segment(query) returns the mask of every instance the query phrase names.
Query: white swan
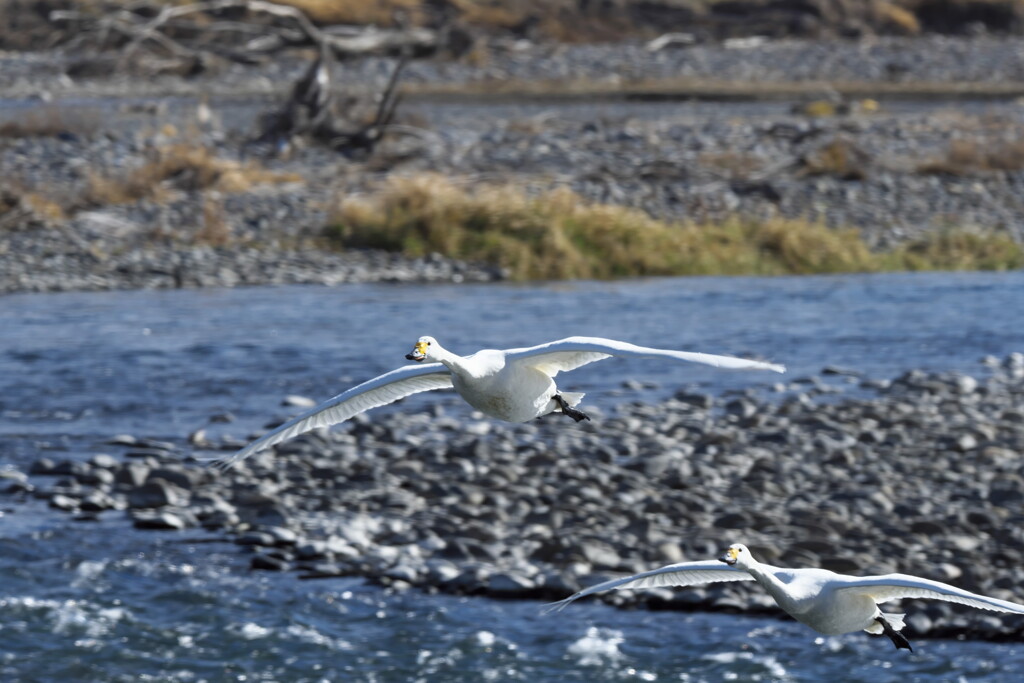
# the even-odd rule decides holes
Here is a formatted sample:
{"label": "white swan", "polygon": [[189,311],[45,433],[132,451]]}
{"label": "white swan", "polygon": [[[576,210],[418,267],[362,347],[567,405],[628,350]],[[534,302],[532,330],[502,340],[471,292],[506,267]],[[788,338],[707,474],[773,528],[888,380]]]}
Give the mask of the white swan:
{"label": "white swan", "polygon": [[661,358],[702,363],[722,368],[785,371],[784,366],[733,357],[649,348],[603,338],[573,337],[532,347],[504,350],[482,350],[465,358],[447,351],[433,337],[422,336],[405,358],[419,362],[434,361],[426,365],[402,367],[361,384],[319,405],[278,427],[220,463],[226,468],[252,454],[310,430],[339,423],[372,408],[387,404],[414,393],[453,387],[471,406],[492,417],[511,422],[524,422],[558,410],[578,421],[590,418],[574,408],[585,394],[558,392],[553,379],[558,373],[613,356]]}
{"label": "white swan", "polygon": [[875,634],[886,634],[897,648],[913,649],[899,630],[904,627],[903,614],[883,614],[876,605],[891,600],[906,598],[929,598],[958,603],[985,610],[1024,614],[1024,605],[972,593],[944,583],[909,575],[895,574],[859,577],[840,574],[817,568],[781,568],[759,563],[743,544],[732,544],[718,561],[685,562],[594,585],[565,599],[548,605],[546,611],[559,610],[581,597],[613,589],[632,589],[669,586],[687,586],[704,583],[732,581],[755,581],[765,588],[783,610],[800,622],[823,634],[836,635],[862,630]]}

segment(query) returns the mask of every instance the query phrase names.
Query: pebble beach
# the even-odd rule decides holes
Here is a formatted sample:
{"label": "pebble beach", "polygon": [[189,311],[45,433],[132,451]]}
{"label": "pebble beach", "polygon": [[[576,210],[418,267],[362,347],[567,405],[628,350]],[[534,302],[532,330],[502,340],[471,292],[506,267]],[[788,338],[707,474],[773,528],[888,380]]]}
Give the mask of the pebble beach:
{"label": "pebble beach", "polygon": [[[306,579],[358,576],[388,587],[506,598],[557,599],[604,578],[689,559],[716,557],[725,538],[742,539],[766,561],[782,566],[816,566],[853,574],[888,573],[918,565],[935,578],[984,594],[1013,599],[1024,585],[1024,538],[1020,507],[1024,494],[1017,456],[1024,438],[1024,356],[988,359],[984,374],[910,372],[890,380],[862,380],[838,367],[759,397],[750,393],[721,397],[683,391],[658,404],[628,403],[611,415],[577,427],[552,420],[516,426],[448,417],[440,406],[413,414],[360,416],[351,427],[299,437],[223,472],[195,462],[240,447],[240,442],[178,444],[120,435],[107,441],[109,452],[86,461],[39,459],[25,473],[6,472],[8,500],[32,496],[83,521],[114,512],[139,529],[207,529],[227,536],[249,553],[251,569],[295,573]],[[665,589],[611,594],[609,602],[661,609],[775,612],[769,596],[729,584],[678,591]],[[936,601],[908,617],[909,634],[947,637],[1018,638],[1024,631],[1022,620],[959,610]],[[864,397],[836,399],[854,386]]]}

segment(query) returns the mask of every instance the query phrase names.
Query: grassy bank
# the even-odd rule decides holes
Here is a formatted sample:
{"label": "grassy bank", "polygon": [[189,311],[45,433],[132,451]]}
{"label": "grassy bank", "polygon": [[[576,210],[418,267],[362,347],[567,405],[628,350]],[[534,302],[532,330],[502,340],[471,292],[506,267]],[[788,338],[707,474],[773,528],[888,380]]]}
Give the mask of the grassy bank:
{"label": "grassy bank", "polygon": [[672,223],[654,219],[641,211],[618,206],[594,204],[563,188],[535,196],[513,185],[481,185],[468,190],[444,177],[427,174],[393,179],[372,195],[343,199],[334,208],[326,235],[329,243],[342,248],[379,248],[415,257],[435,252],[463,260],[500,265],[518,280],[546,279],[607,278],[634,276],[732,274],[764,275],[922,270],[996,270],[1024,268],[1024,249],[1007,235],[952,229],[939,231],[887,251],[871,251],[855,229],[833,229],[812,221],[777,219],[759,222],[739,218],[718,224]]}

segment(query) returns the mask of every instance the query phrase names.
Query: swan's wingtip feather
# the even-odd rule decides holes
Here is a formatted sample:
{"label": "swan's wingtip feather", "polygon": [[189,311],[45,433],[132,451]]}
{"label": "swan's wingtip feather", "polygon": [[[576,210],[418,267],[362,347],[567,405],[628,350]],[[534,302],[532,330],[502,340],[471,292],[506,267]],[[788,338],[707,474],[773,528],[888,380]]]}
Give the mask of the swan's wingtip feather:
{"label": "swan's wingtip feather", "polygon": [[576,600],[579,595],[573,595],[565,599],[549,603],[542,605],[540,613],[546,616],[564,610],[567,605]]}
{"label": "swan's wingtip feather", "polygon": [[263,447],[255,447],[259,442],[257,441],[244,447],[238,451],[226,457],[212,459],[207,465],[221,472],[226,472],[231,469],[238,463],[244,460],[256,452],[263,449]]}

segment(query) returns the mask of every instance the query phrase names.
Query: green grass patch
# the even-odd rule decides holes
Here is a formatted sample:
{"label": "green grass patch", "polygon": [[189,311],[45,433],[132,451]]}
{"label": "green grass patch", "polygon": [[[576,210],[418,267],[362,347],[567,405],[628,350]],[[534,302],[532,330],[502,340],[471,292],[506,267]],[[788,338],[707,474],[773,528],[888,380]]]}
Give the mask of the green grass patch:
{"label": "green grass patch", "polygon": [[812,221],[780,219],[762,222],[736,218],[722,223],[701,225],[660,221],[637,209],[592,203],[563,188],[534,196],[519,187],[486,185],[467,189],[444,177],[429,174],[391,180],[373,195],[343,199],[334,207],[325,237],[340,248],[378,248],[415,257],[435,252],[463,260],[500,265],[515,279],[603,279],[634,276],[692,275],[763,275],[926,270],[1014,269],[1024,267],[1024,249],[1007,235],[948,230],[931,234],[926,238],[882,253],[870,250],[856,229],[834,229]]}

